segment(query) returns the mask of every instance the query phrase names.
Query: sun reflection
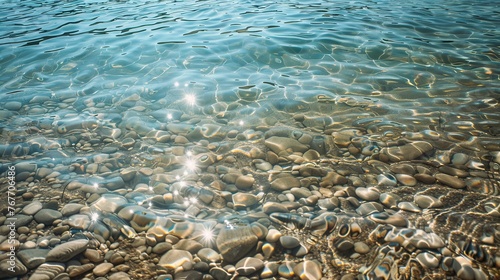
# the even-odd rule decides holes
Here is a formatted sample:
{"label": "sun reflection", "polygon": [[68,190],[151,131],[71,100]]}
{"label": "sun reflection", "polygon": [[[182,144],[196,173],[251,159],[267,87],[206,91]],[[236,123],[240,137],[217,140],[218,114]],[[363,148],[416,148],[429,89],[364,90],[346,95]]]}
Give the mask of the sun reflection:
{"label": "sun reflection", "polygon": [[185,98],[184,98],[188,105],[193,106],[196,104],[196,96],[193,94],[187,94],[186,93]]}
{"label": "sun reflection", "polygon": [[209,247],[213,245],[215,243],[216,237],[214,226],[214,225],[203,223],[205,224],[202,224],[200,229],[197,230],[196,236],[196,240],[203,244],[205,246]]}
{"label": "sun reflection", "polygon": [[99,214],[97,212],[93,212],[91,215],[91,221],[94,222],[98,221],[99,217]]}
{"label": "sun reflection", "polygon": [[197,166],[196,165],[196,161],[192,159],[187,159],[184,165],[185,165],[186,168],[191,171],[195,170]]}

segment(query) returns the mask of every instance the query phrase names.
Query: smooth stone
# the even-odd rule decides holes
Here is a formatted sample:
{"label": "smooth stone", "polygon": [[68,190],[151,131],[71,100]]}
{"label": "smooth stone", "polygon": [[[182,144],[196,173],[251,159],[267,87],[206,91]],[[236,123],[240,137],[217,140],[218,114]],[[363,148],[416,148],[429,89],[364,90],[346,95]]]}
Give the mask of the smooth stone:
{"label": "smooth stone", "polygon": [[289,211],[287,207],[280,203],[276,202],[265,202],[263,206],[263,212],[267,214],[280,213],[288,213]]}
{"label": "smooth stone", "polygon": [[78,239],[61,244],[49,251],[46,257],[46,262],[54,261],[65,262],[71,259],[77,255],[85,251],[89,243],[89,240],[82,239]]}
{"label": "smooth stone", "polygon": [[[108,280],[129,280],[132,278],[125,272],[120,271],[112,274],[108,276]],[[187,279],[189,279],[188,277]],[[193,279],[195,279],[194,277]]]}
{"label": "smooth stone", "polygon": [[453,188],[458,189],[464,188],[466,185],[464,181],[456,177],[446,174],[443,173],[439,173],[434,176],[436,179],[437,180],[442,183]]}
{"label": "smooth stone", "polygon": [[383,161],[397,162],[404,161],[409,161],[417,158],[433,150],[433,146],[429,143],[424,141],[416,141],[402,146],[390,147],[385,147],[380,150],[379,158]]}
{"label": "smooth stone", "polygon": [[417,183],[417,181],[413,176],[405,174],[396,174],[395,176],[398,181],[402,184],[408,186],[415,186]]}
{"label": "smooth stone", "polygon": [[172,244],[168,242],[162,242],[157,244],[152,248],[152,252],[156,254],[163,254],[168,251],[172,249]]}
{"label": "smooth stone", "polygon": [[258,203],[258,199],[255,195],[247,193],[243,193],[239,192],[237,193],[232,195],[232,197],[233,203],[235,207],[242,207],[244,208],[252,206]]}
{"label": "smooth stone", "polygon": [[[12,277],[21,276],[27,274],[28,270],[24,264],[16,258],[14,262],[14,266],[13,266],[8,258],[4,258],[4,259],[0,261],[0,270],[3,277],[3,275],[8,276],[5,278]],[[8,268],[14,267],[13,271]],[[13,278],[16,279],[21,279],[19,278]]]}
{"label": "smooth stone", "polygon": [[356,188],[355,192],[358,197],[366,201],[374,201],[379,199],[380,195],[380,194],[377,190],[373,188],[369,188],[359,187],[360,188]]}
{"label": "smooth stone", "polygon": [[370,247],[365,243],[360,241],[354,243],[354,248],[355,252],[359,253],[360,254],[365,254],[369,252],[370,251]]}
{"label": "smooth stone", "polygon": [[34,216],[21,214],[17,214],[11,217],[15,220],[16,227],[20,227],[29,225],[32,221]]}
{"label": "smooth stone", "polygon": [[20,261],[29,269],[34,269],[40,265],[45,262],[46,258],[47,255],[50,250],[46,249],[28,249],[26,250],[21,250],[17,252],[17,256]]}
{"label": "smooth stone", "polygon": [[235,182],[236,187],[240,189],[245,190],[251,189],[255,181],[255,179],[251,176],[247,176],[243,175],[238,177],[237,178]]}
{"label": "smooth stone", "polygon": [[443,203],[438,199],[434,197],[427,195],[415,195],[414,200],[415,203],[421,208],[427,209],[430,208],[435,208],[442,207],[443,205]]}
{"label": "smooth stone", "polygon": [[203,248],[198,251],[197,256],[203,261],[209,263],[215,263],[220,262],[221,258],[220,254],[218,253],[214,250],[210,248]]}
{"label": "smooth stone", "polygon": [[296,237],[288,236],[281,236],[279,239],[281,245],[286,249],[292,249],[297,247],[300,246],[300,242]]}
{"label": "smooth stone", "polygon": [[295,266],[293,270],[295,275],[299,277],[302,280],[317,280],[323,278],[321,266],[316,262],[315,261],[305,260],[305,261],[300,263]]}
{"label": "smooth stone", "polygon": [[256,235],[259,240],[264,240],[268,233],[268,228],[262,225],[262,224],[258,222],[254,222],[250,224],[250,225],[252,232]]}
{"label": "smooth stone", "polygon": [[56,278],[57,276],[60,280],[64,278],[62,274],[65,270],[65,265],[64,263],[56,262],[48,262],[40,265],[30,277],[29,279],[32,280],[58,279]]}
{"label": "smooth stone", "polygon": [[80,211],[84,206],[85,205],[74,203],[69,203],[65,205],[64,205],[62,209],[61,208],[61,213],[64,217],[68,217],[75,214],[78,214]]}
{"label": "smooth stone", "polygon": [[419,253],[416,258],[419,263],[423,266],[429,268],[436,268],[439,266],[440,258],[439,258],[432,254],[427,252],[421,252],[423,253]]}
{"label": "smooth stone", "polygon": [[162,256],[157,264],[168,269],[175,269],[179,267],[188,262],[191,263],[193,260],[192,256],[190,252],[183,250],[179,250],[173,249],[162,255]]}
{"label": "smooth stone", "polygon": [[264,262],[261,260],[256,258],[250,257],[246,257],[237,262],[236,266],[235,264],[236,272],[240,275],[241,275],[245,276],[250,275],[260,270],[264,267]]}
{"label": "smooth stone", "polygon": [[4,104],[4,108],[11,111],[17,111],[22,108],[22,103],[17,101],[9,101]]}
{"label": "smooth stone", "polygon": [[295,276],[295,274],[293,270],[295,266],[295,263],[289,261],[285,261],[287,262],[281,264],[278,268],[278,274],[282,277],[289,279]]}
{"label": "smooth stone", "polygon": [[469,159],[469,156],[463,153],[456,153],[452,156],[451,163],[455,165],[463,165],[467,163]]}
{"label": "smooth stone", "polygon": [[401,174],[414,175],[416,171],[415,169],[412,165],[405,163],[400,163],[396,164],[391,164],[390,168],[391,172],[392,172],[396,174]]}
{"label": "smooth stone", "polygon": [[300,185],[300,181],[296,178],[292,176],[288,175],[288,176],[281,177],[276,179],[271,182],[271,188],[276,191],[281,192],[292,189],[293,188],[298,188],[302,185]]}
{"label": "smooth stone", "polygon": [[193,270],[188,270],[190,271],[181,271],[174,274],[174,279],[177,280],[201,280],[203,279],[203,275],[201,272]]}
{"label": "smooth stone", "polygon": [[256,168],[262,171],[264,171],[266,172],[272,169],[273,167],[270,163],[262,160],[257,159],[253,161],[253,162]]}
{"label": "smooth stone", "polygon": [[132,206],[127,206],[121,209],[118,213],[118,217],[130,222],[130,225],[137,231],[145,231],[156,223],[157,217],[155,213],[141,206],[135,205],[130,205]]}
{"label": "smooth stone", "polygon": [[46,225],[52,225],[55,220],[62,218],[62,214],[58,211],[50,209],[41,209],[41,210],[37,212],[34,216],[34,218],[38,223],[42,223]]}
{"label": "smooth stone", "polygon": [[279,264],[276,262],[266,262],[264,267],[261,273],[260,272],[260,277],[263,279],[270,278],[278,274],[278,272]]}
{"label": "smooth stone", "polygon": [[75,277],[85,273],[95,268],[95,264],[91,263],[86,263],[88,264],[76,265],[69,265],[66,271],[67,271],[69,276],[71,277]]}
{"label": "smooth stone", "polygon": [[414,178],[423,183],[428,184],[433,184],[436,180],[432,175],[423,173],[419,173],[414,175]]}
{"label": "smooth stone", "polygon": [[307,198],[313,195],[312,194],[308,189],[304,188],[293,188],[289,191],[294,195],[294,197],[298,199],[303,198]]}
{"label": "smooth stone", "polygon": [[227,271],[220,267],[214,267],[210,269],[210,272],[209,272],[212,277],[217,280],[230,280],[232,277],[232,275],[227,272]]}
{"label": "smooth stone", "polygon": [[115,194],[103,194],[99,199],[92,204],[92,207],[96,207],[98,209],[102,211],[113,213],[116,213],[116,210],[129,202],[128,201],[125,197]]}
{"label": "smooth stone", "polygon": [[457,277],[464,280],[473,280],[475,279],[474,270],[471,261],[462,256],[458,256],[454,258],[453,263],[453,268],[456,273]]}
{"label": "smooth stone", "polygon": [[292,152],[299,152],[303,153],[307,151],[308,147],[305,145],[294,139],[289,138],[285,137],[273,136],[265,140],[265,146],[271,150],[275,153],[278,154],[282,151],[286,151],[288,150]]}
{"label": "smooth stone", "polygon": [[243,257],[249,252],[256,247],[258,241],[258,237],[254,234],[249,226],[242,226],[234,228],[226,226],[220,232],[216,240],[216,245],[224,260],[228,262],[235,263]]}
{"label": "smooth stone", "polygon": [[379,174],[377,177],[377,181],[379,186],[383,186],[392,187],[397,185],[397,180],[393,175],[389,174]]}
{"label": "smooth stone", "polygon": [[411,202],[401,202],[399,203],[398,204],[398,208],[402,210],[416,213],[420,213],[422,211],[415,203]]}
{"label": "smooth stone", "polygon": [[[445,243],[441,237],[434,233],[426,233],[420,230],[417,230],[417,234],[412,238],[410,239],[410,243],[413,244],[416,248],[423,249],[437,249],[445,247]],[[422,236],[419,238],[417,237]]]}
{"label": "smooth stone", "polygon": [[93,272],[94,275],[99,276],[103,276],[109,273],[114,266],[112,263],[102,263],[94,267]]}
{"label": "smooth stone", "polygon": [[398,227],[404,227],[408,225],[408,223],[407,219],[403,216],[399,214],[395,214],[391,215],[385,212],[381,213],[375,213],[370,215],[369,218],[374,221],[378,223],[385,224],[389,224]]}
{"label": "smooth stone", "polygon": [[366,216],[375,213],[384,211],[383,210],[383,206],[380,204],[376,202],[368,202],[361,204],[356,210],[357,213],[362,216]]}
{"label": "smooth stone", "polygon": [[84,252],[84,256],[92,262],[94,263],[98,263],[104,260],[103,256],[100,253],[100,252],[94,249],[88,249]]}
{"label": "smooth stone", "polygon": [[441,172],[447,174],[451,176],[456,176],[460,178],[467,177],[469,174],[469,172],[456,168],[455,168],[448,166],[441,166],[437,169]]}
{"label": "smooth stone", "polygon": [[271,243],[275,243],[279,241],[282,236],[282,233],[276,229],[269,229],[268,233],[266,237],[266,241]]}
{"label": "smooth stone", "polygon": [[180,250],[182,250],[190,252],[192,254],[196,254],[199,250],[203,248],[203,245],[200,243],[194,240],[190,239],[181,239],[179,242],[174,245],[173,244],[173,249]]}
{"label": "smooth stone", "polygon": [[29,215],[34,215],[44,207],[40,201],[34,201],[24,207],[23,208],[21,212],[22,214]]}
{"label": "smooth stone", "polygon": [[341,175],[336,172],[330,171],[332,172],[328,172],[326,176],[325,175],[320,183],[320,187],[325,187],[337,185],[343,185],[348,183],[348,182],[347,178],[342,175]]}

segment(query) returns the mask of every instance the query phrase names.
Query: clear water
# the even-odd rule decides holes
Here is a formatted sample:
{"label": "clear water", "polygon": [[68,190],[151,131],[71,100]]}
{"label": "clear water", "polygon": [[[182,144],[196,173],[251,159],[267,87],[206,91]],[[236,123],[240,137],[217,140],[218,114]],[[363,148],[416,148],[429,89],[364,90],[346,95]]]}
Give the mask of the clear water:
{"label": "clear water", "polygon": [[[223,113],[230,120],[248,116],[273,118],[285,123],[289,122],[289,113],[299,112],[320,116],[327,126],[350,126],[356,119],[376,118],[404,130],[424,129],[444,120],[449,130],[464,124],[469,130],[498,131],[498,121],[500,21],[498,3],[492,1],[300,1],[2,1],[0,40],[0,95],[3,101],[21,101],[23,106],[18,115],[4,120],[2,126],[7,130],[21,128],[27,121],[55,115],[63,118],[68,114],[124,113],[126,100],[131,98],[145,107],[145,111],[160,106],[185,110],[212,116]],[[184,100],[186,94],[194,95],[196,106],[189,106]]]}
{"label": "clear water", "polygon": [[[357,128],[377,139],[392,139],[422,131],[430,138],[438,138],[446,131],[465,150],[484,160],[497,155],[500,145],[500,5],[498,1],[363,0],[357,1],[116,1],[0,0],[0,171],[3,175],[10,164],[28,162],[57,171],[57,180],[47,179],[44,184],[55,193],[45,193],[33,177],[35,170],[25,166],[24,174],[17,174],[19,191],[33,190],[38,200],[58,198],[67,181],[84,181],[90,185],[129,166],[155,168],[159,154],[172,154],[171,146],[206,146],[217,152],[226,149],[219,141],[227,136],[209,130],[202,133],[216,149],[205,143],[172,144],[173,138],[163,144],[160,133],[182,134],[192,130],[194,124],[217,124],[246,136],[240,139],[242,143],[252,143],[254,136],[273,127],[287,126],[314,134],[327,135],[344,128]],[[91,171],[91,162],[106,165],[101,169]],[[232,135],[232,147],[238,147],[239,138]],[[120,153],[130,156],[123,164]],[[180,126],[165,127],[172,122]]]}

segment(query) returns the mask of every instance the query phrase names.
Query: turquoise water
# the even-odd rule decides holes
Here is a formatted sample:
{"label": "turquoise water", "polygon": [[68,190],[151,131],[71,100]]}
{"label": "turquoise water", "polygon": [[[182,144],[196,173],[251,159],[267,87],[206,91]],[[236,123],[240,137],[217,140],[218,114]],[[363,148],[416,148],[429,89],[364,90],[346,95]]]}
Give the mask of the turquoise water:
{"label": "turquoise water", "polygon": [[[17,213],[24,213],[23,207],[37,200],[63,213],[61,219],[38,229],[36,217],[30,226],[45,233],[15,235],[23,242],[33,239],[39,247],[43,236],[53,237],[52,226],[72,226],[68,232],[87,231],[106,248],[147,232],[171,217],[174,224],[185,218],[186,229],[169,228],[168,233],[188,240],[195,223],[211,226],[210,239],[228,228],[240,226],[241,235],[252,239],[248,224],[280,228],[280,219],[311,225],[298,218],[324,217],[325,212],[338,214],[338,223],[363,228],[362,234],[351,239],[366,242],[372,253],[339,252],[342,229],[328,229],[332,220],[315,220],[327,228],[331,239],[320,237],[305,257],[316,261],[326,279],[336,279],[350,272],[372,279],[382,275],[395,280],[404,261],[420,265],[404,279],[419,279],[416,270],[442,277],[499,277],[500,213],[498,173],[500,169],[500,5],[498,1],[368,1],[56,1],[0,1],[0,170],[5,184],[9,166],[16,165]],[[442,238],[428,248],[393,248],[399,239]],[[391,232],[394,242],[367,242],[381,225],[398,227]],[[275,259],[302,262],[302,255],[276,247]],[[211,247],[227,259],[225,240],[213,240]],[[305,237],[311,229],[284,228],[281,233]],[[69,214],[61,209],[69,202],[86,206],[81,211]],[[441,202],[430,206],[416,195],[429,195]],[[271,217],[271,208],[299,216]],[[381,256],[378,248],[394,250],[394,257]],[[119,211],[133,205],[137,216]],[[0,211],[7,212],[3,187]],[[317,271],[303,263],[300,273]],[[167,264],[149,259],[174,274]],[[128,274],[133,279],[140,278],[136,272],[134,267]],[[136,219],[149,221],[144,227],[137,226]],[[338,260],[335,264],[320,258],[324,257]],[[31,275],[35,269],[30,269],[20,275]],[[391,205],[392,201],[414,203]],[[449,257],[446,247],[457,254]],[[280,268],[280,277],[289,278]],[[474,265],[464,265],[464,257]],[[277,201],[285,206],[268,205]]]}
{"label": "turquoise water", "polygon": [[[486,130],[497,122],[499,21],[497,4],[493,1],[456,1],[441,3],[414,1],[352,1],[348,2],[328,1],[216,1],[3,1],[0,44],[1,94],[4,101],[17,100],[30,106],[19,111],[29,118],[52,115],[92,113],[115,110],[129,98],[138,96],[147,109],[162,106],[187,109],[181,101],[185,94],[195,94],[197,107],[190,110],[208,115],[223,113],[235,118],[242,115],[260,118],[280,112],[312,112],[329,116],[327,125],[350,125],[355,118],[379,117],[405,129],[424,128],[436,123],[441,115],[451,129],[465,122],[469,129]],[[22,123],[3,123],[4,127],[19,127]],[[29,112],[32,107],[40,107],[42,114]],[[278,120],[287,122],[288,116],[277,116]],[[335,103],[330,105],[318,104],[318,100]],[[63,108],[55,103],[64,103],[73,108]],[[42,101],[31,101],[35,96]]]}

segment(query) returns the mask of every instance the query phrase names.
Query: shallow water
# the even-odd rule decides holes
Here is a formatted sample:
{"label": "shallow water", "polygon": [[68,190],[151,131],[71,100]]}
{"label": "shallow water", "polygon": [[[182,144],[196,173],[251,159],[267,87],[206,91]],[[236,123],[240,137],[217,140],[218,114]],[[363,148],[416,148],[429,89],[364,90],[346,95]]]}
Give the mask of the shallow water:
{"label": "shallow water", "polygon": [[[290,171],[302,162],[293,156],[303,157],[302,151],[292,156],[272,162],[268,153],[272,145],[266,142],[270,137],[309,134],[313,140],[302,143],[319,153],[321,160],[336,158],[371,164],[373,160],[392,162],[416,159],[466,169],[473,181],[470,168],[492,173],[488,178],[496,182],[500,161],[500,77],[500,7],[493,1],[269,1],[2,1],[0,20],[0,149],[2,165],[0,171],[7,174],[8,165],[19,164],[16,179],[19,192],[18,208],[27,204],[20,196],[31,191],[36,199],[46,202],[61,195],[62,189],[76,181],[88,186],[103,184],[107,191],[125,195],[141,184],[156,186],[158,173],[165,174],[169,193],[180,179],[208,188],[206,173],[225,177],[219,166],[233,167],[257,178],[252,194],[268,189],[271,174]],[[399,155],[389,160],[377,155],[384,148],[419,140],[431,142],[433,155],[411,158]],[[104,192],[74,187],[68,200],[84,204],[91,194]],[[136,178],[115,189],[113,181],[118,173],[124,179],[127,168],[143,169]],[[261,173],[255,166],[256,159],[272,163],[272,170]],[[129,194],[128,199],[141,204],[148,202],[154,194],[136,196]],[[475,159],[462,166],[452,160],[455,153]],[[262,149],[264,156],[254,156],[250,147]],[[344,131],[349,143],[344,145],[338,131]],[[496,186],[485,193],[497,198]],[[497,216],[493,216],[490,226],[500,224]],[[193,166],[189,166],[192,155],[198,156]],[[332,144],[315,144],[316,139]],[[261,209],[254,205],[250,213]]]}

